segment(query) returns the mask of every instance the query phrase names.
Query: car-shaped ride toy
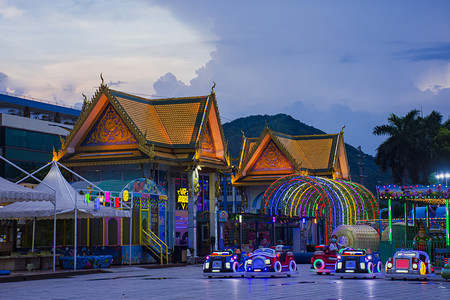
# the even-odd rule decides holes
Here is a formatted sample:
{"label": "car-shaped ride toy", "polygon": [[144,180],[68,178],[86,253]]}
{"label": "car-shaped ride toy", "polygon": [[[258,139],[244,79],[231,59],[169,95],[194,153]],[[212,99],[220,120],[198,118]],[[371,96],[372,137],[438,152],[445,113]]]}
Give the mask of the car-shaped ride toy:
{"label": "car-shaped ride toy", "polygon": [[335,265],[338,259],[337,253],[331,252],[328,251],[328,246],[324,245],[319,245],[315,247],[315,251],[311,260],[311,267],[310,271],[317,273],[319,275],[326,274],[328,275],[335,272]]}
{"label": "car-shaped ride toy", "polygon": [[227,250],[225,251],[215,251],[208,255],[203,265],[203,275],[210,278],[215,277],[233,277],[238,276],[243,277],[245,273],[246,267],[246,263],[248,259],[248,255],[244,252],[239,254],[234,254],[232,250]]}
{"label": "car-shaped ride toy", "polygon": [[249,255],[249,259],[247,260],[246,275],[252,277],[252,278],[256,276],[261,277],[261,276],[266,277],[285,276],[289,277],[294,274],[298,273],[296,264],[294,258],[294,256],[290,249],[282,249],[285,247],[278,245],[276,249],[268,248],[263,248],[257,249]]}
{"label": "car-shaped ride toy", "polygon": [[426,252],[413,250],[402,250],[396,252],[393,258],[389,258],[385,266],[385,275],[386,279],[391,278],[392,280],[397,279],[419,279],[426,280],[431,277],[434,277],[435,275],[434,269],[430,262],[430,258]]}
{"label": "car-shaped ride toy", "polygon": [[382,262],[378,253],[369,253],[363,249],[346,249],[341,251],[338,255],[338,259],[336,263],[335,270],[335,274],[341,278],[347,277],[358,278],[375,278],[381,275],[383,270]]}

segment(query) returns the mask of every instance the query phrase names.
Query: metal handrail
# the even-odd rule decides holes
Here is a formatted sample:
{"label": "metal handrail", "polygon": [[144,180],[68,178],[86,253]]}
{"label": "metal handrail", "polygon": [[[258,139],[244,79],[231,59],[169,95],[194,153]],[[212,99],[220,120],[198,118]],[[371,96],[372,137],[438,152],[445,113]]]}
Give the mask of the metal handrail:
{"label": "metal handrail", "polygon": [[163,241],[155,234],[151,231],[149,229],[148,233],[153,236],[153,238],[157,240],[162,246],[164,246],[166,253],[166,260],[168,264],[168,248],[167,244]]}
{"label": "metal handrail", "polygon": [[151,231],[147,232],[152,236],[153,236],[153,238],[157,240],[161,246],[161,248],[164,247],[165,251],[166,262],[168,265],[168,248],[167,244],[163,241],[155,234]]}
{"label": "metal handrail", "polygon": [[[142,228],[142,233],[144,233],[144,237],[146,237],[147,238],[146,245],[151,245],[150,240],[159,247],[160,251],[160,261],[162,265],[164,263],[164,255],[165,257],[166,259],[166,263],[168,263],[168,248],[166,244],[156,235],[151,231],[147,231],[143,229]],[[165,255],[164,254],[163,251],[163,246],[165,249]]]}

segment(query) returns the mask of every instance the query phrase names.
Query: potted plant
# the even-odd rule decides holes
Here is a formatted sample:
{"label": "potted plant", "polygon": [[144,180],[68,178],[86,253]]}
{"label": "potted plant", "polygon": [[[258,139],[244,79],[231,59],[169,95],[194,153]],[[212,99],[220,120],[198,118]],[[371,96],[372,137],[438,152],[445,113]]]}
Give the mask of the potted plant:
{"label": "potted plant", "polygon": [[450,266],[448,262],[447,264],[445,264],[441,271],[441,274],[443,278],[447,280],[450,279]]}

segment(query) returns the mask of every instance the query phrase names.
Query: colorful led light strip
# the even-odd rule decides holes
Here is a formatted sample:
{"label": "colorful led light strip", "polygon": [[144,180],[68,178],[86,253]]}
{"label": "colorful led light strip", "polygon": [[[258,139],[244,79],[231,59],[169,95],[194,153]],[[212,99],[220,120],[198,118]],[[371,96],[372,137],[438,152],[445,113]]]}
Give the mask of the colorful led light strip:
{"label": "colorful led light strip", "polygon": [[331,232],[336,226],[344,224],[353,225],[359,220],[365,220],[374,219],[378,216],[379,208],[374,196],[364,187],[355,183],[342,180],[335,180],[326,178],[300,175],[289,175],[279,179],[266,189],[262,200],[264,204],[261,208],[261,212],[267,215],[282,215],[292,217],[300,217],[317,218],[323,213],[326,235]]}

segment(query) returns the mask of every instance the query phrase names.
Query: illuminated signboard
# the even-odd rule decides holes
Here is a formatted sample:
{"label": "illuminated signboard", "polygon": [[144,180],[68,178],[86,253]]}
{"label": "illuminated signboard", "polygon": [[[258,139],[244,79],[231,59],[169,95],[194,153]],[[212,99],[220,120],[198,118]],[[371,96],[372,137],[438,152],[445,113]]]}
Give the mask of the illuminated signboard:
{"label": "illuminated signboard", "polygon": [[187,207],[188,201],[188,189],[186,188],[181,188],[177,190],[178,197],[177,201],[181,206],[181,207],[184,211]]}

